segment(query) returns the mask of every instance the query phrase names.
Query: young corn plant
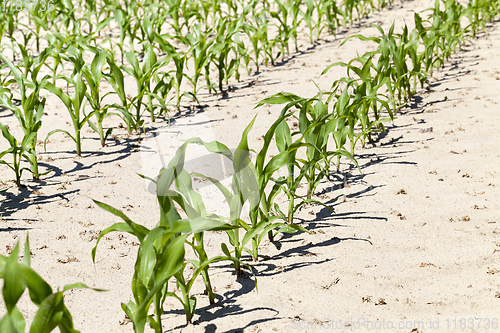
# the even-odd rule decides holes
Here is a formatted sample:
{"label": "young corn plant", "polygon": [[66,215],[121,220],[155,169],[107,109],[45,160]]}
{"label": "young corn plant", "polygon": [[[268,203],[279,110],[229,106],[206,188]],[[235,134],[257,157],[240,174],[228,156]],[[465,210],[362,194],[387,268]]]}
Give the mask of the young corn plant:
{"label": "young corn plant", "polygon": [[2,291],[3,299],[7,311],[0,321],[0,332],[22,333],[26,331],[26,323],[24,318],[17,306],[18,301],[27,289],[31,300],[38,308],[29,329],[30,332],[50,332],[57,328],[62,332],[70,332],[79,333],[74,327],[72,317],[67,307],[65,306],[63,296],[64,292],[77,288],[85,288],[92,289],[96,291],[105,291],[103,290],[90,288],[81,283],[77,283],[65,286],[61,291],[54,292],[51,286],[30,267],[31,261],[31,257],[28,234],[27,234],[24,248],[24,252],[21,260],[18,259],[19,253],[19,241],[16,245],[8,258],[0,254],[0,278],[3,279],[3,287]]}
{"label": "young corn plant", "polygon": [[261,54],[263,51],[263,46],[260,45],[259,42],[261,38],[258,34],[259,34],[259,30],[249,23],[244,23],[242,27],[242,29],[250,41],[251,46],[252,44],[252,49],[253,55],[252,59],[254,63],[256,68],[255,70],[258,74],[259,71],[260,65],[260,58]]}
{"label": "young corn plant", "polygon": [[[198,138],[192,138],[190,142],[202,145],[210,152],[222,155],[229,159],[232,163],[234,172],[230,190],[221,184],[219,180],[196,173],[192,175],[205,178],[215,184],[224,196],[229,206],[231,223],[236,228],[241,227],[246,231],[241,239],[238,229],[226,230],[233,250],[229,251],[226,244],[222,244],[222,249],[226,255],[234,254],[235,258],[241,259],[243,252],[248,253],[254,261],[258,261],[258,246],[267,234],[272,238],[272,231],[277,228],[277,232],[292,233],[299,231],[308,232],[303,227],[293,224],[288,224],[277,221],[281,216],[273,216],[271,211],[275,197],[280,191],[279,186],[275,184],[270,193],[266,194],[265,189],[272,179],[273,174],[286,165],[285,153],[274,157],[266,165],[263,161],[278,124],[273,124],[266,135],[264,146],[258,156],[255,165],[250,158],[250,150],[248,145],[247,136],[253,125],[255,117],[244,131],[239,144],[234,153],[225,145],[217,141],[205,142]],[[249,206],[248,219],[250,223],[245,222],[241,216],[242,208],[247,201]],[[237,274],[241,274],[241,262],[234,260],[234,267]],[[246,247],[251,240],[251,248]],[[280,120],[286,119],[280,116]]]}
{"label": "young corn plant", "polygon": [[[22,158],[29,160],[28,154],[34,154],[34,151],[29,148],[29,142],[34,136],[34,132],[29,136],[25,137],[21,143],[19,144],[17,140],[10,132],[8,128],[4,125],[0,123],[0,129],[4,138],[9,142],[10,146],[6,151],[0,152],[0,164],[6,165],[8,167],[15,173],[15,178],[14,182],[18,187],[22,187],[21,180],[23,171],[30,171],[30,169],[21,166]],[[9,162],[3,159],[7,154],[12,154],[12,162]],[[1,88],[0,92],[2,92]],[[38,130],[37,128],[34,129]]]}
{"label": "young corn plant", "polygon": [[[302,0],[287,0],[283,5],[287,8],[287,12],[289,13],[292,20],[291,25],[292,29],[291,30],[291,37],[293,41],[295,48],[295,52],[298,52],[298,43],[297,39],[298,35],[298,28],[302,20],[299,19],[299,14],[301,14],[300,7]],[[310,18],[309,14],[313,13],[309,11],[309,4],[306,0],[306,4],[308,8],[304,17],[307,23],[313,22],[311,21],[307,22],[306,17]]]}
{"label": "young corn plant", "polygon": [[439,45],[445,61],[448,61],[452,53],[459,47],[461,47],[466,39],[469,32],[470,25],[462,27],[461,21],[462,17],[466,15],[465,7],[460,3],[454,0],[442,0],[445,8],[442,12],[439,7],[439,0],[436,0],[433,15],[433,19],[438,21],[437,25],[439,28],[442,35]]}
{"label": "young corn plant", "polygon": [[109,66],[109,73],[102,73],[102,75],[111,86],[113,89],[113,93],[117,95],[120,100],[120,104],[114,103],[110,105],[105,105],[117,109],[121,113],[120,117],[123,119],[126,124],[128,132],[131,133],[132,129],[138,130],[138,125],[134,121],[133,115],[129,111],[129,102],[126,93],[125,89],[124,76],[122,71],[115,61],[112,55],[108,54],[106,58],[107,65]]}
{"label": "young corn plant", "polygon": [[[233,164],[234,172],[232,179],[231,187],[228,188],[221,184],[219,180],[197,173],[191,175],[207,179],[217,186],[224,196],[229,208],[230,214],[229,219],[235,228],[229,229],[225,231],[228,236],[230,245],[234,248],[231,252],[225,243],[221,244],[223,252],[228,256],[233,254],[239,260],[233,262],[236,273],[238,276],[242,274],[242,265],[240,261],[244,251],[252,256],[252,251],[246,247],[247,243],[251,240],[254,230],[248,223],[244,221],[241,215],[246,201],[250,207],[257,207],[259,204],[260,196],[254,167],[250,159],[250,151],[237,149],[234,153],[223,144],[217,141],[209,142],[204,142],[198,138],[193,138],[189,142],[204,145],[209,152],[221,154],[230,160]],[[239,227],[246,231],[241,240]]]}
{"label": "young corn plant", "polygon": [[[313,44],[315,37],[314,30],[317,29],[318,31],[316,34],[316,39],[318,38],[320,33],[319,26],[318,27],[320,20],[321,22],[321,17],[318,17],[318,22],[316,25],[313,18],[314,14],[314,12],[318,7],[318,5],[313,1],[315,0],[306,0],[305,3],[306,7],[304,12],[303,10],[301,14],[302,14],[303,18],[307,25],[309,30],[309,35],[310,43]],[[319,15],[319,10],[318,13]]]}
{"label": "young corn plant", "polygon": [[72,63],[74,68],[71,78],[63,76],[62,79],[67,82],[68,88],[71,84],[75,91],[71,96],[66,92],[52,83],[47,81],[42,82],[41,87],[47,90],[59,98],[65,106],[68,112],[72,122],[74,130],[74,136],[65,130],[57,129],[50,131],[46,136],[44,144],[45,148],[48,140],[52,135],[59,132],[67,134],[76,144],[76,154],[81,157],[81,131],[83,127],[96,112],[95,110],[86,115],[85,116],[86,94],[87,86],[84,79],[83,70],[85,64],[81,50],[74,47],[69,47],[66,54],[61,55],[63,59]]}
{"label": "young corn plant", "polygon": [[106,117],[114,114],[107,112],[112,105],[102,105],[102,98],[106,97],[106,95],[100,97],[100,84],[103,78],[103,68],[106,63],[106,59],[108,55],[107,51],[96,49],[96,53],[89,68],[86,64],[82,69],[82,74],[89,88],[90,92],[86,90],[86,98],[92,108],[97,121],[97,126],[92,122],[90,118],[88,120],[88,124],[93,130],[99,134],[101,145],[104,148],[107,137],[112,133],[112,128],[108,128],[105,133],[103,127],[103,122]]}
{"label": "young corn plant", "polygon": [[471,30],[473,38],[474,36],[475,38],[477,33],[480,29],[486,32],[486,23],[491,22],[500,12],[500,5],[499,1],[479,0],[469,0],[466,10],[466,14],[470,23]]}
{"label": "young corn plant", "polygon": [[[252,233],[252,255],[255,261],[258,257],[258,246],[267,233],[271,241],[273,238],[273,230],[279,227],[278,232],[283,232],[292,233],[298,231],[308,232],[302,227],[292,223],[293,219],[293,215],[285,218],[285,223],[274,221],[281,216],[277,216],[271,211],[276,207],[274,201],[276,197],[282,189],[282,183],[273,181],[275,173],[282,168],[286,167],[288,170],[291,166],[290,163],[294,158],[297,149],[308,145],[298,142],[292,143],[289,147],[273,157],[267,163],[265,162],[268,150],[274,137],[277,136],[278,127],[287,118],[292,114],[283,112],[280,116],[270,127],[264,136],[264,142],[263,146],[257,155],[255,165],[255,172],[258,176],[257,180],[260,196],[260,206],[250,209],[249,216],[255,236]],[[266,195],[266,188],[271,185],[270,181],[274,182],[271,189],[270,193]],[[248,149],[245,135],[245,142],[241,149]],[[247,128],[248,132],[255,119],[254,119]],[[293,181],[293,177],[288,180]]]}
{"label": "young corn plant", "polygon": [[[279,45],[280,51],[283,61],[286,53],[287,56],[289,53],[289,40],[293,37],[297,27],[290,26],[288,23],[288,14],[289,10],[280,0],[275,0],[278,5],[278,11],[270,11],[269,13],[271,17],[278,21],[277,28],[278,28],[278,32],[277,36],[273,40],[273,45]],[[280,56],[278,54],[277,58]]]}
{"label": "young corn plant", "polygon": [[181,86],[183,79],[188,76],[185,72],[186,63],[188,58],[188,54],[186,53],[178,52],[173,45],[169,42],[165,36],[157,36],[155,40],[159,45],[160,49],[165,53],[170,55],[175,65],[175,74],[174,76],[175,80],[173,86],[176,92],[176,107],[179,111],[182,97],[185,96],[191,96],[194,100],[197,97],[190,92],[182,92]]}
{"label": "young corn plant", "polygon": [[[150,113],[151,119],[154,123],[156,117],[153,105],[153,97],[150,93],[154,90],[151,86],[155,73],[161,68],[167,65],[171,58],[169,54],[161,59],[158,59],[152,46],[146,40],[145,45],[146,51],[141,66],[135,52],[130,51],[126,53],[126,57],[131,67],[122,66],[122,69],[136,80],[137,90],[137,94],[130,102],[135,108],[134,122],[138,127],[142,127],[144,123],[144,119],[142,119],[142,105],[144,104],[146,110]],[[148,99],[147,103],[142,102],[144,97]]]}
{"label": "young corn plant", "polygon": [[[360,123],[361,131],[354,142],[354,147],[360,138],[364,149],[365,146],[365,139],[371,140],[371,133],[378,131],[386,131],[382,123],[394,119],[394,115],[384,95],[378,92],[381,88],[389,84],[390,77],[385,77],[378,74],[372,75],[372,70],[374,66],[372,62],[374,56],[372,52],[354,59],[348,64],[340,62],[332,64],[323,71],[323,75],[333,66],[339,65],[348,68],[348,76],[340,81],[347,83],[347,87],[352,89],[354,115]],[[384,107],[388,113],[390,118],[381,118],[381,112]],[[363,66],[359,67],[352,64],[357,61]],[[332,88],[337,91],[339,81]],[[351,72],[355,74],[355,78],[351,76]],[[373,113],[373,119],[369,116]]]}
{"label": "young corn plant", "polygon": [[[275,202],[274,207],[275,212],[280,216],[288,223],[293,223],[294,214],[305,204],[310,203],[315,203],[322,204],[333,212],[331,208],[315,200],[311,199],[311,192],[312,182],[308,187],[308,197],[305,199],[296,194],[302,180],[306,174],[310,175],[315,173],[316,166],[324,156],[315,156],[315,160],[309,161],[302,160],[297,157],[299,148],[303,148],[315,150],[319,153],[318,148],[306,142],[303,142],[305,136],[301,135],[294,142],[288,123],[283,119],[276,129],[275,138],[279,153],[286,153],[286,164],[287,174],[276,179],[272,178],[276,185],[280,186],[286,195],[288,203],[287,214],[283,213],[279,206]],[[305,134],[308,134],[313,127],[307,129]]]}
{"label": "young corn plant", "polygon": [[[243,17],[238,20],[230,20],[226,18],[220,19],[217,24],[215,42],[210,49],[210,56],[215,63],[218,70],[218,81],[219,91],[223,92],[223,82],[225,81],[226,87],[228,84],[228,80],[238,69],[238,53],[235,49],[234,45],[233,36],[238,33],[242,24]],[[234,58],[229,61],[229,55],[232,50],[236,58]]]}
{"label": "young corn plant", "polygon": [[2,12],[4,13],[3,20],[3,27],[4,33],[4,37],[11,41],[10,47],[12,51],[12,59],[15,63],[16,57],[17,52],[16,51],[15,44],[17,44],[16,40],[14,37],[14,33],[19,23],[19,13],[22,8],[18,8],[19,4],[15,4],[15,7],[11,2],[8,6],[4,6]]}
{"label": "young corn plant", "polygon": [[[20,106],[14,103],[16,97],[11,91],[4,88],[4,92],[0,94],[0,105],[13,112],[17,119],[23,131],[24,135],[20,149],[17,145],[16,141],[5,126],[2,129],[3,136],[10,142],[14,161],[13,167],[16,173],[16,184],[19,184],[22,169],[19,168],[19,158],[27,152],[27,159],[31,166],[31,170],[34,179],[38,180],[40,176],[49,172],[50,170],[42,174],[39,171],[36,152],[37,135],[42,123],[41,119],[44,111],[45,103],[46,99],[40,97],[40,93],[44,80],[39,80],[38,75],[41,68],[51,52],[51,48],[47,48],[33,60],[25,61],[25,74],[22,73],[4,54],[0,52],[0,59],[8,66],[13,77],[12,79],[4,83],[5,87],[15,83],[19,88],[20,102]],[[31,58],[31,56],[23,53],[24,56]],[[29,72],[31,80],[26,77]]]}
{"label": "young corn plant", "polygon": [[[258,56],[255,52],[263,52],[263,57],[264,65],[268,67],[269,60],[274,67],[275,63],[275,59],[279,57],[279,53],[275,56],[273,52],[273,49],[277,42],[277,40],[275,39],[270,40],[268,32],[269,27],[276,24],[271,24],[266,16],[266,11],[261,11],[255,18],[255,30],[252,36],[248,35],[254,46],[254,53],[255,57],[254,61],[256,62],[257,70],[259,65]],[[260,47],[256,48],[255,46],[260,44]]]}
{"label": "young corn plant", "polygon": [[296,165],[301,175],[296,179],[305,178],[308,184],[306,198],[306,200],[301,200],[301,204],[294,206],[294,212],[302,205],[308,203],[314,203],[322,205],[324,204],[312,199],[312,195],[319,184],[326,178],[330,178],[330,170],[331,160],[335,157],[345,157],[349,159],[357,166],[359,165],[353,155],[344,149],[338,148],[332,151],[328,147],[328,138],[334,131],[339,120],[334,118],[336,114],[329,112],[329,106],[332,100],[333,94],[328,94],[329,98],[324,102],[323,94],[320,89],[319,94],[311,98],[302,98],[293,94],[285,94],[281,93],[267,98],[260,102],[259,105],[266,103],[273,104],[286,104],[281,113],[287,112],[291,109],[299,110],[299,116],[292,115],[298,122],[298,131],[292,133],[287,123],[280,124],[280,131],[276,135],[276,143],[283,150],[290,145],[294,137],[300,137],[298,141],[306,143],[306,158],[296,158]]}
{"label": "young corn plant", "polygon": [[127,31],[128,31],[131,24],[131,21],[127,15],[127,13],[121,8],[116,8],[113,12],[114,19],[118,25],[120,30],[120,33],[119,40],[116,44],[118,47],[120,51],[121,57],[121,64],[123,65],[124,63],[125,47],[125,40],[127,36]]}
{"label": "young corn plant", "polygon": [[[384,81],[392,104],[393,112],[405,105],[413,95],[411,82],[412,77],[421,77],[426,75],[416,71],[420,69],[420,62],[415,52],[415,40],[408,40],[408,32],[406,27],[403,31],[403,34],[394,34],[394,22],[386,35],[384,31],[379,25],[372,25],[379,30],[381,35],[378,37],[366,37],[362,35],[354,35],[348,38],[358,38],[363,41],[372,41],[378,44],[378,48],[374,51],[367,54],[366,56],[370,57],[374,55],[379,55],[377,62],[373,67],[376,72],[380,77],[377,81],[380,82]],[[416,67],[411,71],[408,67],[408,59],[415,60]],[[326,70],[333,66],[338,64],[334,64],[329,66]]]}
{"label": "young corn plant", "polygon": [[324,16],[325,17],[324,22],[325,27],[327,28],[330,33],[334,35],[337,30],[341,25],[339,16],[340,18],[344,15],[338,6],[336,0],[328,0],[326,1],[320,1],[317,8],[318,12],[318,24],[323,24],[320,19]]}
{"label": "young corn plant", "polygon": [[211,38],[212,28],[204,33],[201,29],[201,24],[195,24],[193,27],[193,33],[188,33],[185,39],[190,47],[187,53],[189,58],[192,58],[194,69],[193,67],[194,72],[192,77],[187,77],[193,87],[192,94],[195,98],[199,90],[198,83],[204,69],[206,74],[205,76],[209,90],[211,91],[212,87],[210,80],[209,74],[210,54],[210,50],[213,46],[215,39]]}
{"label": "young corn plant", "polygon": [[[189,293],[197,277],[202,275],[205,286],[210,302],[214,303],[215,295],[212,289],[208,272],[209,265],[217,261],[226,260],[242,263],[238,259],[229,255],[209,258],[204,248],[203,233],[209,231],[235,229],[233,225],[227,223],[227,219],[214,214],[207,214],[202,198],[192,187],[191,177],[184,169],[185,151],[189,141],[179,148],[176,154],[167,167],[161,170],[156,180],[157,192],[157,197],[160,207],[160,218],[158,224],[151,230],[133,222],[121,212],[103,203],[95,201],[98,206],[111,213],[121,218],[124,222],[115,224],[101,232],[92,253],[93,261],[99,241],[107,234],[114,231],[127,232],[137,237],[140,242],[132,283],[132,287],[135,303],[131,301],[127,304],[122,304],[123,309],[132,321],[136,332],[143,332],[146,322],[157,332],[162,332],[162,326],[161,317],[164,313],[163,307],[166,297],[173,297],[179,300],[184,307],[187,323],[191,322],[196,306],[196,298]],[[190,245],[198,259],[185,261],[185,244]],[[181,295],[168,290],[168,283],[171,278],[175,279]],[[189,263],[195,268],[188,279],[186,269]],[[181,212],[187,217],[183,219],[175,206],[174,202],[179,206]],[[154,309],[154,316],[149,316],[148,311],[152,305]]]}
{"label": "young corn plant", "polygon": [[444,59],[440,56],[438,44],[439,40],[439,35],[436,31],[436,29],[426,28],[424,26],[424,22],[430,22],[427,20],[423,20],[421,16],[417,13],[414,14],[415,29],[418,31],[421,42],[424,46],[424,49],[420,55],[423,65],[425,72],[432,76],[433,72],[433,69],[440,66],[444,63]]}

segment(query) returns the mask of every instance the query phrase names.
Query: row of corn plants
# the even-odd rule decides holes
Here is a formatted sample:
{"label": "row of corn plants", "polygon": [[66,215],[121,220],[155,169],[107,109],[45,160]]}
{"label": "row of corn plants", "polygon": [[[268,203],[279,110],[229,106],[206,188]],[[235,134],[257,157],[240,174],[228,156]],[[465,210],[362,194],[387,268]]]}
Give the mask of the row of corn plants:
{"label": "row of corn plants", "polygon": [[[406,25],[400,33],[394,33],[394,25],[386,32],[379,26],[380,36],[367,38],[359,34],[352,37],[377,42],[378,48],[347,63],[332,64],[325,71],[334,66],[346,66],[349,75],[334,82],[330,90],[308,99],[285,92],[263,99],[256,107],[266,104],[284,104],[281,114],[264,135],[263,145],[252,162],[247,138],[255,119],[244,130],[238,147],[234,152],[221,142],[206,142],[198,138],[187,140],[155,180],[160,214],[157,225],[150,229],[132,221],[120,211],[102,202],[94,202],[100,207],[124,220],[102,231],[92,252],[94,261],[99,241],[108,233],[117,231],[133,234],[140,241],[132,284],[133,300],[121,306],[132,321],[136,332],[143,332],[147,324],[157,332],[163,332],[163,304],[168,296],[181,302],[188,323],[192,321],[198,301],[191,291],[197,277],[201,275],[210,303],[216,302],[209,273],[210,264],[226,260],[233,264],[236,274],[241,274],[245,268],[250,269],[259,258],[259,245],[266,237],[273,239],[276,233],[308,232],[302,226],[293,223],[295,214],[304,204],[313,203],[327,206],[313,198],[316,188],[331,175],[331,165],[339,168],[341,157],[349,158],[356,166],[355,149],[360,141],[370,140],[370,134],[384,130],[383,123],[392,119],[417,91],[418,83],[422,88],[434,68],[442,66],[455,50],[461,46],[483,26],[481,21],[494,17],[477,9],[493,10],[489,3],[482,7],[474,1],[467,7],[450,0],[436,1],[428,19],[423,20],[420,14],[415,14],[415,28],[410,32]],[[123,75],[112,54],[88,45],[81,47],[78,41],[61,54],[61,60],[74,64],[71,78],[54,75],[37,78],[44,58],[52,51],[47,49],[31,63],[26,59],[23,71],[3,55],[2,60],[14,77],[2,82],[2,96],[1,105],[14,113],[22,125],[24,135],[21,146],[13,137],[6,126],[1,127],[4,137],[12,137],[11,149],[2,155],[11,154],[20,161],[20,155],[30,162],[33,174],[40,175],[29,157],[36,153],[32,147],[41,122],[46,99],[40,99],[40,90],[46,90],[57,95],[66,106],[73,121],[75,134],[68,133],[79,146],[79,130],[92,117],[100,114],[104,118],[111,107],[105,108],[98,88],[102,78],[109,82],[123,103],[114,105],[120,116],[140,126],[140,119],[129,111],[143,97],[145,105],[154,108],[165,82],[155,78],[164,76],[157,69],[152,80],[159,88],[150,93],[138,88],[138,96],[133,98],[123,97]],[[3,297],[6,301],[8,312],[0,322],[3,332],[24,332],[24,320],[15,305],[27,287],[32,301],[40,308],[32,325],[48,332],[57,326],[62,331],[73,331],[72,318],[62,302],[62,292],[55,293],[29,266],[29,244],[26,240],[24,259],[18,264],[16,247],[9,258],[0,257],[0,277],[4,279]],[[189,174],[184,168],[186,151],[192,144],[201,145],[209,152],[219,154],[231,161],[234,171],[230,188],[225,186],[220,181],[197,173]],[[229,216],[208,213],[202,197],[192,186],[192,177],[204,177],[213,183],[223,194],[229,207]],[[224,231],[228,242],[220,244],[221,255],[210,257],[205,248],[205,232]],[[130,75],[147,75],[157,62],[153,55],[141,65],[133,52],[128,52]],[[71,95],[55,85],[54,80],[63,80],[75,91]],[[86,66],[82,55],[83,49],[94,53],[92,63]],[[472,4],[475,11],[468,26],[461,26],[462,17],[468,17]],[[20,87],[19,97],[7,88],[15,83]],[[276,202],[279,195],[287,198],[286,208]],[[287,122],[292,119],[298,122],[298,130],[291,129]],[[83,99],[90,101],[92,112],[85,112]],[[94,130],[104,133],[97,116]],[[267,158],[269,150],[276,148],[278,155]],[[8,164],[20,173],[20,162]],[[170,280],[175,282],[177,290],[169,290]],[[69,286],[63,290],[85,286],[78,284]],[[300,189],[302,183],[307,183],[305,194]],[[248,213],[242,214],[245,203],[249,206]],[[20,105],[11,102],[14,97],[20,99]],[[194,254],[194,258],[188,256],[186,248]],[[108,73],[101,71],[107,65]]]}

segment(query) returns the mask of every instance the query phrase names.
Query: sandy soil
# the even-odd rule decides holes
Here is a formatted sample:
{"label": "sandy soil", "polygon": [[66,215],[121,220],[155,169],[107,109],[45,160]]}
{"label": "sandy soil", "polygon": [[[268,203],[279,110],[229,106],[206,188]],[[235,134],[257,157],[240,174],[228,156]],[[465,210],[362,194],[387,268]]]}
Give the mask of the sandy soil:
{"label": "sandy soil", "polygon": [[[496,58],[500,51],[500,30],[496,24],[489,32],[455,55],[447,66],[438,72],[430,90],[420,92],[377,141],[356,152],[362,174],[352,164],[344,163],[332,182],[321,185],[315,195],[336,210],[334,214],[319,206],[306,207],[295,219],[311,233],[287,235],[275,242],[264,241],[260,250],[263,260],[255,264],[259,286],[258,293],[252,278],[236,278],[230,266],[224,263],[211,267],[212,280],[217,296],[217,303],[211,307],[203,291],[201,279],[194,289],[198,304],[193,325],[186,326],[181,305],[174,299],[168,299],[164,318],[165,330],[177,332],[318,332],[329,329],[340,332],[497,332],[500,309],[500,182],[499,94],[500,66]],[[215,139],[235,148],[244,128],[257,113],[257,121],[249,137],[251,147],[257,149],[262,143],[261,137],[280,112],[280,106],[253,108],[264,97],[283,91],[312,96],[318,92],[312,80],[325,90],[343,73],[340,68],[318,78],[323,69],[332,62],[349,60],[371,48],[370,44],[352,40],[340,49],[341,40],[353,33],[375,34],[374,29],[353,27],[335,38],[329,37],[311,48],[306,39],[302,39],[301,53],[292,55],[286,62],[234,83],[228,97],[205,95],[201,97],[202,107],[192,106],[186,112],[172,116],[171,125],[165,120],[147,124],[147,136],[142,142],[122,129],[115,130],[115,136],[101,149],[97,135],[86,130],[81,159],[74,156],[74,144],[62,135],[53,135],[45,153],[40,146],[41,166],[55,170],[38,184],[26,179],[27,189],[10,188],[1,198],[0,251],[4,255],[29,232],[33,268],[56,289],[77,281],[109,291],[76,290],[66,293],[65,301],[73,316],[76,328],[82,332],[132,332],[132,324],[126,320],[119,304],[132,298],[130,284],[138,245],[136,239],[126,234],[112,233],[100,243],[95,265],[90,256],[99,232],[119,220],[95,205],[91,199],[102,201],[123,211],[133,220],[151,228],[156,224],[159,212],[149,185],[137,173],[154,176],[161,163],[159,151],[167,161],[180,143],[177,139],[200,136],[207,140]],[[427,8],[430,1],[406,2],[371,17],[362,24],[380,23],[386,29],[393,20],[412,22],[411,10]],[[63,126],[70,119],[54,97],[49,101],[40,138],[56,126]],[[207,207],[223,213],[224,205],[211,186],[199,184],[200,192],[207,196]],[[223,234],[207,235],[207,248],[212,255],[220,252],[220,241],[227,241]],[[188,168],[207,165],[206,153],[192,148]],[[26,318],[32,318],[35,308],[25,298],[19,305]],[[1,168],[0,179],[6,181],[12,178],[10,171]],[[228,176],[210,164],[207,170],[223,177]],[[13,117],[7,117],[1,122],[15,124]]]}

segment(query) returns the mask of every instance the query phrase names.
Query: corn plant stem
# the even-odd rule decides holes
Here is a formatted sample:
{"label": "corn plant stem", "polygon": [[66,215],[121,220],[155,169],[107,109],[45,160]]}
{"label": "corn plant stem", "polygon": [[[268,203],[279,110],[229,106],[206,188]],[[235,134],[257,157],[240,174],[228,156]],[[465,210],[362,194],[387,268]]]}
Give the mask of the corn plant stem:
{"label": "corn plant stem", "polygon": [[[234,264],[234,268],[238,277],[239,276],[241,275],[241,268],[240,263],[235,261]],[[241,251],[238,258],[238,256],[236,256],[237,259],[241,259]],[[236,248],[235,248],[235,253],[240,249]]]}
{"label": "corn plant stem", "polygon": [[15,147],[13,151],[13,169],[15,173],[16,178],[15,183],[17,187],[21,187],[21,174],[22,172],[20,168],[22,152],[21,148],[17,147]]}
{"label": "corn plant stem", "polygon": [[[148,97],[148,110],[150,114],[151,120],[153,122],[155,122],[156,118],[154,112],[153,103],[153,99],[149,94]],[[149,88],[148,89],[149,91]]]}
{"label": "corn plant stem", "polygon": [[[212,288],[210,280],[208,271],[209,267],[207,265],[201,272],[202,277],[205,285],[207,294],[209,297],[210,304],[214,304],[215,302],[215,295]],[[196,247],[193,243],[193,247],[196,251],[199,257],[201,262],[203,262],[208,261],[208,257],[205,250],[204,251],[203,242],[203,233],[196,233],[195,238],[197,243]]]}
{"label": "corn plant stem", "polygon": [[252,238],[252,253],[253,261],[257,262],[258,260],[258,237],[256,236]]}
{"label": "corn plant stem", "polygon": [[[307,192],[307,198],[308,200],[311,199],[313,190],[313,184],[311,181],[308,185]],[[314,175],[311,176],[314,177]]]}
{"label": "corn plant stem", "polygon": [[293,215],[294,201],[294,197],[292,193],[291,192],[288,196],[288,210],[287,223],[291,224],[292,222],[293,224]]}
{"label": "corn plant stem", "polygon": [[[38,180],[40,179],[40,176],[38,167],[37,158],[36,154],[32,153],[30,153],[28,160],[31,165],[31,170],[33,175],[33,179]],[[36,138],[35,141],[36,143]]]}
{"label": "corn plant stem", "polygon": [[103,119],[99,119],[98,121],[98,125],[100,140],[102,148],[103,147],[105,147],[105,139],[103,129],[102,123]]}
{"label": "corn plant stem", "polygon": [[160,293],[156,293],[154,297],[154,311],[157,323],[157,329],[155,329],[155,333],[162,333],[162,327],[161,316],[163,313],[162,304],[161,304],[163,299],[162,295]]}
{"label": "corn plant stem", "polygon": [[190,306],[189,292],[187,289],[184,278],[181,271],[174,276],[177,280],[178,284],[178,288],[179,288],[182,294],[183,304],[184,310],[185,308],[186,322],[188,324],[190,324],[192,320],[194,313],[191,313]]}
{"label": "corn plant stem", "polygon": [[[254,207],[250,212],[249,216],[251,221],[252,227],[253,229],[257,226],[259,214],[259,207]],[[252,256],[254,261],[258,261],[258,236],[254,236],[252,239]],[[241,271],[241,267],[238,271],[236,272]]]}
{"label": "corn plant stem", "polygon": [[81,156],[81,129],[75,127],[75,134],[76,152],[77,156]]}

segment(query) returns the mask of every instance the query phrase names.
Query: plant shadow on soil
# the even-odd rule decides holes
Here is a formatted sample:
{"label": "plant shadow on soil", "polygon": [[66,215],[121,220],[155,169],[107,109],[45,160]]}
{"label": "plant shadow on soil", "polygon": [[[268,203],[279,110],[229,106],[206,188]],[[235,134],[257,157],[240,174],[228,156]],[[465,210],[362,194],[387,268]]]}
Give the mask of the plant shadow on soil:
{"label": "plant shadow on soil", "polygon": [[[7,193],[0,194],[3,198],[0,203],[0,210],[2,213],[2,218],[6,221],[11,219],[7,218],[17,211],[21,211],[33,205],[42,205],[57,201],[63,200],[70,201],[65,197],[78,193],[80,190],[74,190],[55,193],[47,196],[38,190],[43,186],[39,184],[19,187],[17,194]],[[35,196],[30,197],[34,192]]]}
{"label": "plant shadow on soil", "polygon": [[[278,311],[268,307],[257,307],[250,309],[243,309],[237,302],[238,297],[247,294],[255,289],[255,283],[251,278],[251,274],[246,272],[241,276],[236,278],[233,282],[240,284],[240,288],[227,291],[222,294],[216,294],[216,298],[217,300],[215,304],[210,305],[196,309],[196,313],[200,317],[191,325],[199,325],[206,322],[210,322],[218,318],[232,315],[236,316],[255,311],[269,311],[278,314]],[[240,332],[245,328],[260,323],[280,319],[279,317],[278,317],[255,320],[240,328],[239,327],[226,332]],[[205,326],[205,332],[217,332],[217,326],[212,323]],[[184,316],[184,311],[180,309],[178,310],[165,311],[164,314],[172,314],[180,316]],[[188,326],[189,325],[183,324],[166,330],[179,330]],[[232,265],[228,265],[227,268],[232,269]]]}
{"label": "plant shadow on soil", "polygon": [[[64,154],[60,157],[55,158],[50,162],[39,162],[38,164],[41,170],[52,170],[40,180],[35,180],[23,179],[23,184],[18,188],[17,193],[5,192],[7,193],[0,193],[0,209],[3,218],[8,217],[17,211],[21,211],[33,205],[42,205],[58,201],[64,201],[69,202],[68,197],[78,193],[79,189],[67,191],[62,191],[58,190],[57,193],[43,194],[42,187],[48,192],[56,192],[48,189],[55,186],[60,186],[63,181],[60,177],[64,175],[69,175],[87,170],[92,170],[96,165],[117,162],[127,158],[136,148],[133,142],[137,140],[125,137],[122,141],[116,140],[114,146],[123,146],[119,151],[88,151],[84,152],[82,157],[77,157],[73,152],[65,151],[42,153],[41,156],[53,156],[59,154]],[[59,167],[55,165],[57,160],[64,160],[73,159],[74,165],[72,169],[64,171]],[[98,178],[100,175],[87,175],[79,174],[79,177],[71,180],[72,183],[84,181],[93,178]],[[80,161],[87,158],[96,158],[95,162],[88,164]]]}

